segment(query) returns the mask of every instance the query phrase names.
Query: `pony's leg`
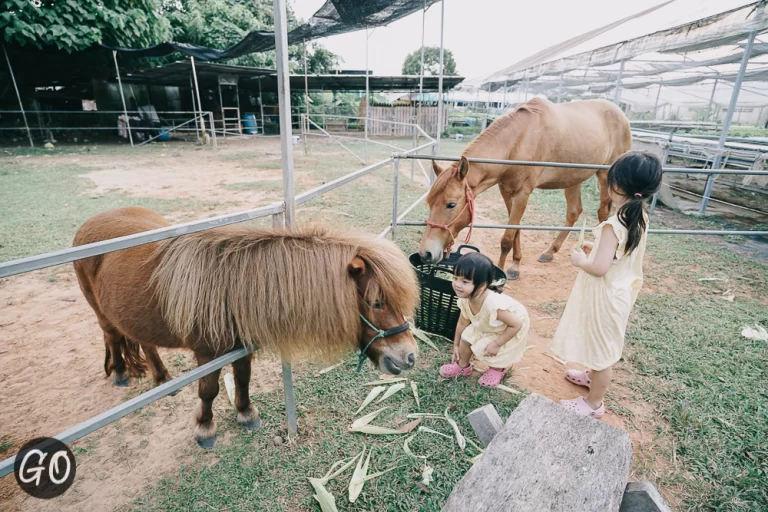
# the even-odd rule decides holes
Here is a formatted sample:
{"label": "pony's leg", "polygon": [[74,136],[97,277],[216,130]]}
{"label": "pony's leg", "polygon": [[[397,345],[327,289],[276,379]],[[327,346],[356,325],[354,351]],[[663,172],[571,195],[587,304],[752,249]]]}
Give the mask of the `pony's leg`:
{"label": "pony's leg", "polygon": [[149,363],[150,370],[157,385],[159,385],[170,380],[170,375],[161,358],[160,357],[156,347],[142,344],[141,346],[146,358]]}
{"label": "pony's leg", "polygon": [[[564,190],[567,203],[566,222],[566,227],[571,227],[575,224],[582,212],[581,183]],[[569,231],[561,231],[546,251],[540,255],[538,262],[551,262],[555,253],[559,251],[563,243],[569,234]]]}
{"label": "pony's leg", "polygon": [[[216,443],[216,427],[212,411],[212,404],[219,391],[219,380],[220,370],[216,370],[202,378],[198,382],[198,393],[200,400],[196,413],[196,418],[195,437],[199,446],[203,448],[213,448]],[[214,355],[209,352],[196,351],[195,353],[197,360],[199,366],[209,362],[214,359]]]}
{"label": "pony's leg", "polygon": [[249,395],[249,386],[251,374],[252,355],[250,354],[238,360],[232,364],[235,387],[235,406],[237,413],[237,423],[249,430],[255,430],[259,428],[260,424],[259,414],[257,410],[251,402]]}
{"label": "pony's leg", "polygon": [[118,387],[125,387],[129,385],[130,379],[120,347],[123,342],[123,335],[113,326],[99,317],[99,322],[103,330],[106,353],[105,362],[105,371],[107,375],[111,375],[113,384]]}
{"label": "pony's leg", "polygon": [[[519,230],[513,229],[506,229],[501,241],[501,252],[498,266],[503,269],[510,250],[514,248],[513,255],[513,262],[506,270],[507,277],[511,280],[515,280],[519,278],[519,268],[522,257]],[[532,190],[520,191],[516,194],[510,193],[502,189],[502,196],[504,199],[509,213],[508,224],[515,225],[519,224],[525,211]]]}
{"label": "pony's leg", "polygon": [[603,222],[608,218],[612,205],[612,201],[610,196],[607,176],[609,171],[598,171],[596,175],[599,184],[600,194],[600,202],[598,212],[598,218],[599,222]]}

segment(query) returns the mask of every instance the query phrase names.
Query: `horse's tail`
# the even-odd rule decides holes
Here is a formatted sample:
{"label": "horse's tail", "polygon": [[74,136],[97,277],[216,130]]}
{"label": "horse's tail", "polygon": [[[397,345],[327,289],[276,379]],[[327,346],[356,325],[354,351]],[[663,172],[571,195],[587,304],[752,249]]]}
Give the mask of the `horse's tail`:
{"label": "horse's tail", "polygon": [[[144,375],[147,369],[147,365],[145,357],[141,349],[140,344],[122,335],[117,345],[117,349],[121,354],[128,374],[139,377]],[[111,355],[109,346],[107,346],[104,367],[106,375],[110,376],[112,372]]]}

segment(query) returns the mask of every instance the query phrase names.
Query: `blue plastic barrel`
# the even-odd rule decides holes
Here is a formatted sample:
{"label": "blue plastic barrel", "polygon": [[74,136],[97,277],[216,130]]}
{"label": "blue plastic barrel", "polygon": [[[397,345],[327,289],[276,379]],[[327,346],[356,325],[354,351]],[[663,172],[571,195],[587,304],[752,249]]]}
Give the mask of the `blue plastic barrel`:
{"label": "blue plastic barrel", "polygon": [[246,134],[254,134],[258,133],[257,129],[256,118],[255,114],[244,114],[242,117],[243,126]]}
{"label": "blue plastic barrel", "polygon": [[158,141],[170,141],[171,137],[170,136],[170,132],[164,129],[162,129],[161,128],[159,136],[155,139]]}

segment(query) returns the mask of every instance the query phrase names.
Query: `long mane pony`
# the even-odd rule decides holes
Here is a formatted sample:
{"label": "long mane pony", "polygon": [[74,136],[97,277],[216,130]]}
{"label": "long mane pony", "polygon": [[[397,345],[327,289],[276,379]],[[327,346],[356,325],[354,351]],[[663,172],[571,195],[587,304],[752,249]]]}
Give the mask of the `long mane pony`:
{"label": "long mane pony", "polygon": [[349,274],[348,265],[356,256],[362,258],[372,275],[365,299],[371,304],[381,299],[406,316],[412,316],[418,301],[418,286],[414,271],[398,247],[391,242],[370,236],[340,235],[319,227],[312,227],[298,232],[272,231],[236,226],[200,232],[161,242],[153,255],[157,263],[150,282],[163,315],[173,333],[185,339],[204,339],[220,353],[238,344],[263,349],[288,361],[307,357],[328,360],[357,347],[360,323],[356,283]]}

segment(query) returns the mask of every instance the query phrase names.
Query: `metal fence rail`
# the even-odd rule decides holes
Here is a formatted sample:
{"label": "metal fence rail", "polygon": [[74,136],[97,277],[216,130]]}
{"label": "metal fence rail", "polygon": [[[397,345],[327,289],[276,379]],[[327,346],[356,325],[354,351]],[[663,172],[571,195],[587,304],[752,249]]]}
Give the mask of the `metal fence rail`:
{"label": "metal fence rail", "polygon": [[0,278],[7,277],[94,256],[129,248],[183,235],[282,213],[284,209],[283,203],[274,203],[270,205],[232,214],[223,215],[200,221],[194,221],[108,240],[11,261],[0,264]]}
{"label": "metal fence rail", "polygon": [[[648,234],[671,235],[707,235],[722,236],[726,235],[758,237],[768,236],[768,231],[746,230],[686,230],[664,229],[649,229]],[[475,223],[473,228],[488,229],[512,229],[536,231],[560,231],[579,232],[583,229],[579,227],[553,226],[519,225],[498,224],[486,223]],[[396,225],[411,226],[418,226],[423,227],[427,224],[422,221],[398,221]],[[593,228],[585,228],[585,231],[591,232]]]}
{"label": "metal fence rail", "polygon": [[[197,380],[238,360],[252,352],[250,349],[240,348],[185,373],[132,399],[120,404],[69,429],[53,437],[66,444],[70,444],[103,427],[110,424],[127,415],[138,410],[143,407],[179,390]],[[15,455],[0,462],[0,478],[12,473],[16,457]]]}
{"label": "metal fence rail", "polygon": [[[533,166],[541,167],[606,170],[610,169],[610,165],[554,162],[514,160],[486,159],[482,158],[468,158],[469,163],[478,163],[498,165]],[[761,175],[768,175],[768,171],[755,169],[738,170],[716,169],[691,169],[683,167],[664,167],[662,171],[667,173],[688,174],[703,174],[707,175],[716,174]],[[418,154],[402,153],[393,156],[396,158],[424,160],[459,161],[461,157],[454,157],[438,156]]]}
{"label": "metal fence rail", "polygon": [[[538,166],[560,168],[603,169],[610,169],[609,165],[591,164],[580,164],[556,162],[545,162],[510,160],[475,158],[468,158],[469,162],[503,165]],[[725,236],[729,235],[751,237],[761,237],[768,236],[768,231],[748,230],[687,230],[649,229],[648,234]],[[397,226],[417,226],[423,227],[427,224],[422,221],[404,221],[405,216],[418,206],[427,197],[428,193],[423,195],[407,208],[403,214],[397,216],[397,179],[395,179],[395,198],[393,206],[393,222],[382,232],[381,237],[390,233],[394,241]],[[665,167],[662,172],[671,173],[704,174],[716,174],[768,175],[768,171],[752,169],[741,171],[718,169],[710,169],[706,170],[671,167]],[[539,231],[581,231],[581,228],[568,227],[474,223],[474,228],[503,229],[513,229]],[[396,174],[398,168],[397,164],[400,159],[425,160],[460,161],[460,157],[449,157],[437,155],[427,155],[415,154],[416,148],[411,151],[393,155]]]}

